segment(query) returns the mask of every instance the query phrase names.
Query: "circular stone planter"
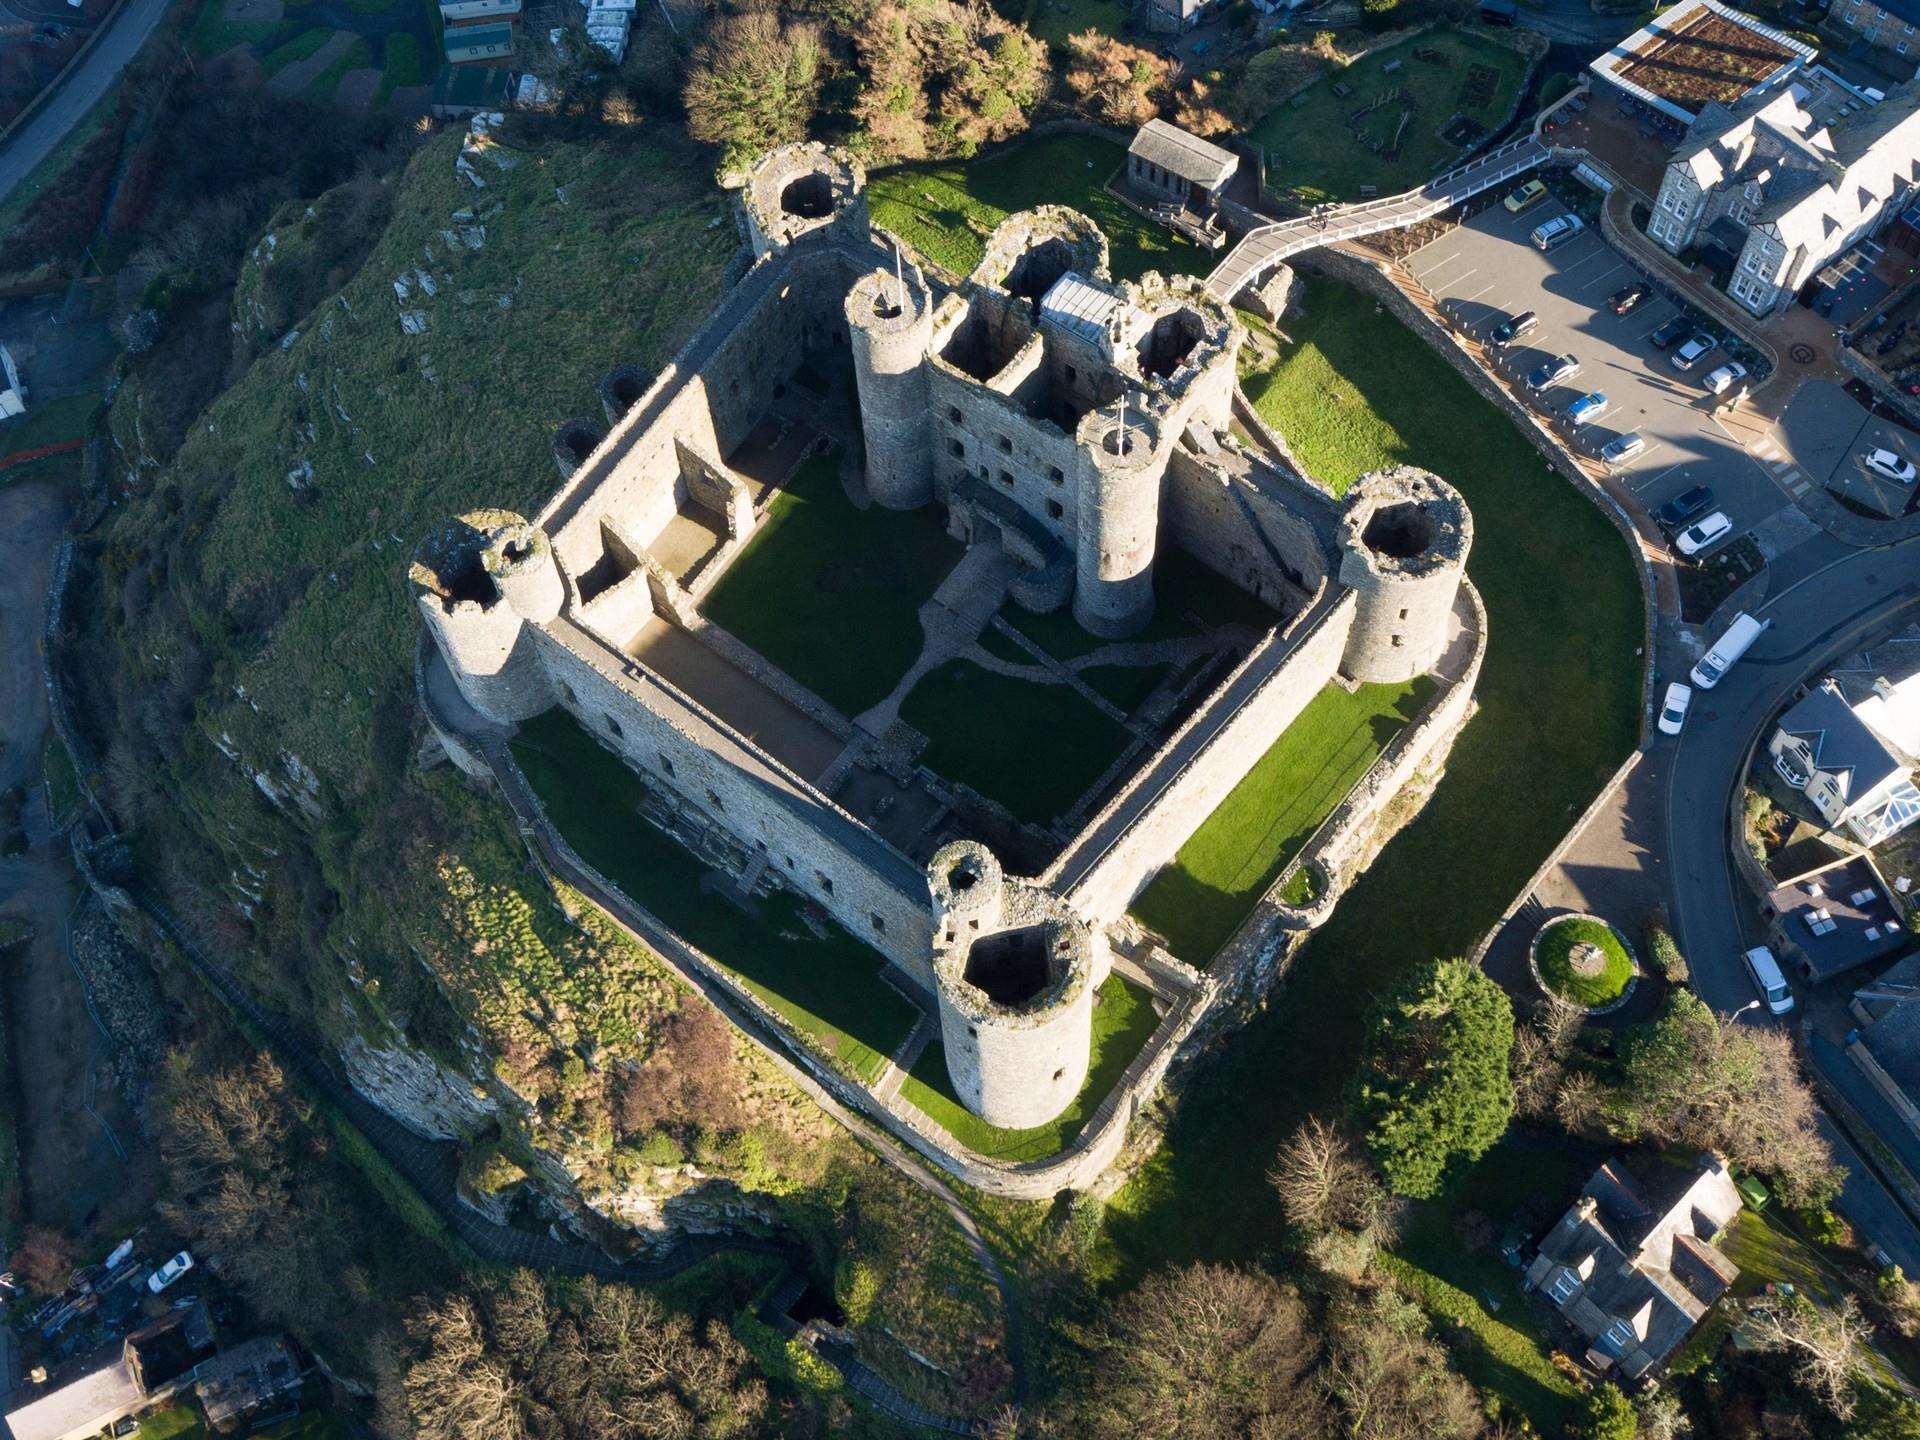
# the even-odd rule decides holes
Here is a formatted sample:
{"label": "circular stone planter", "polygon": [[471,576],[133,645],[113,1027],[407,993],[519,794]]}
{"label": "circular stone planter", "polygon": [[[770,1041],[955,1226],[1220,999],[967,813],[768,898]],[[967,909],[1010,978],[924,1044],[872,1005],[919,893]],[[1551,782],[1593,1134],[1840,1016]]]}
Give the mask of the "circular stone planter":
{"label": "circular stone planter", "polygon": [[1551,1000],[1590,1015],[1604,1015],[1625,1005],[1637,987],[1640,971],[1631,946],[1619,930],[1601,918],[1581,912],[1555,917],[1536,932],[1529,947],[1529,966],[1536,983]]}

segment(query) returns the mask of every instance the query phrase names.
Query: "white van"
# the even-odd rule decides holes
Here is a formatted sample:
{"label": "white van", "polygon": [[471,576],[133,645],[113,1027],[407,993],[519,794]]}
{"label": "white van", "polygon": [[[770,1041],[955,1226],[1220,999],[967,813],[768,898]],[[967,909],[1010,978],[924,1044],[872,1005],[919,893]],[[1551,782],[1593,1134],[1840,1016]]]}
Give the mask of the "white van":
{"label": "white van", "polygon": [[1691,671],[1693,684],[1703,689],[1712,689],[1732,665],[1741,658],[1772,621],[1758,621],[1746,612],[1741,612]]}
{"label": "white van", "polygon": [[1744,958],[1746,966],[1769,1012],[1776,1016],[1787,1014],[1794,1008],[1795,1001],[1778,962],[1767,946],[1759,946],[1745,952]]}

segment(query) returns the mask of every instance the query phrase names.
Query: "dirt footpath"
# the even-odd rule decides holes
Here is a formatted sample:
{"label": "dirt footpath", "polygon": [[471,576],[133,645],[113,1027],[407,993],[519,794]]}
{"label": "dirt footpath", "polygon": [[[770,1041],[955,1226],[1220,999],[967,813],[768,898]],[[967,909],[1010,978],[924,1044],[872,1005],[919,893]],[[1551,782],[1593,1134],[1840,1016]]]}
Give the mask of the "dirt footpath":
{"label": "dirt footpath", "polygon": [[[64,952],[65,925],[79,893],[64,841],[50,837],[41,776],[47,713],[39,656],[46,580],[65,518],[65,499],[51,482],[39,481],[0,486],[0,786],[28,785],[27,829],[32,845],[26,855],[0,858],[0,914],[30,919],[37,933],[28,949],[9,958],[0,972],[0,1015],[5,1019],[10,1067],[4,1100],[13,1117],[20,1146],[26,1219],[77,1232],[117,1224],[144,1209],[147,1198],[85,1107],[89,1071],[102,1039],[86,1008],[82,987]],[[93,1102],[131,1153],[138,1154],[133,1118],[109,1088]]]}

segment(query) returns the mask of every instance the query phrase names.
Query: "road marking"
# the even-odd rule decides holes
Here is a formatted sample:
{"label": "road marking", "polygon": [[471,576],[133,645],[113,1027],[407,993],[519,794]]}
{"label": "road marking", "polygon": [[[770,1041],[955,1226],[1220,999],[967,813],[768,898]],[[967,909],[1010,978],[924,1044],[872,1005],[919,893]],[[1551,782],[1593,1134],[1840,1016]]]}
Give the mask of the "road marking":
{"label": "road marking", "polygon": [[1680,461],[1664,470],[1645,483],[1650,485],[1657,483],[1675,470],[1681,469],[1688,462]]}
{"label": "road marking", "polygon": [[1422,272],[1415,272],[1416,278],[1421,279],[1425,284],[1426,278],[1453,261],[1462,258],[1464,251],[1456,249],[1438,260]]}
{"label": "road marking", "polygon": [[1593,284],[1609,281],[1615,276],[1626,270],[1626,265],[1618,265],[1582,285],[1582,289]]}
{"label": "road marking", "polygon": [[1563,277],[1567,277],[1593,260],[1607,257],[1612,253],[1606,246],[1600,245],[1593,250],[1583,259],[1561,269],[1558,273]]}
{"label": "road marking", "polygon": [[1497,282],[1490,282],[1480,290],[1470,296],[1462,297],[1462,303],[1470,303],[1478,299],[1489,291],[1494,288]]}

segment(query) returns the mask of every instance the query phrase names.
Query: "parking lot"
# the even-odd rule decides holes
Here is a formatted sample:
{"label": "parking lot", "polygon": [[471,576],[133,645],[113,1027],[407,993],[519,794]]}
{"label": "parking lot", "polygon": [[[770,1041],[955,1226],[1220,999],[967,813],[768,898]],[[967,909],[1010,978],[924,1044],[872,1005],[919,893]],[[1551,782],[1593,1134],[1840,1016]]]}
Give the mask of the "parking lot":
{"label": "parking lot", "polygon": [[[1628,432],[1643,436],[1645,447],[1614,471],[1650,511],[1696,485],[1707,485],[1734,525],[1725,542],[1750,531],[1791,503],[1786,487],[1713,418],[1717,402],[1701,384],[1708,373],[1731,357],[1718,348],[1681,374],[1647,337],[1683,311],[1658,289],[1624,316],[1611,314],[1606,299],[1642,277],[1591,229],[1546,255],[1529,243],[1529,231],[1563,209],[1551,196],[1514,215],[1497,203],[1409,258],[1408,266],[1456,325],[1480,339],[1507,316],[1533,309],[1541,322],[1531,334],[1498,353],[1496,362],[1507,376],[1518,379],[1560,353],[1576,356],[1581,368],[1574,380],[1550,387],[1530,401],[1578,451],[1594,457],[1609,442]],[[1572,430],[1559,418],[1578,397],[1598,390],[1610,404],[1603,417]]]}

